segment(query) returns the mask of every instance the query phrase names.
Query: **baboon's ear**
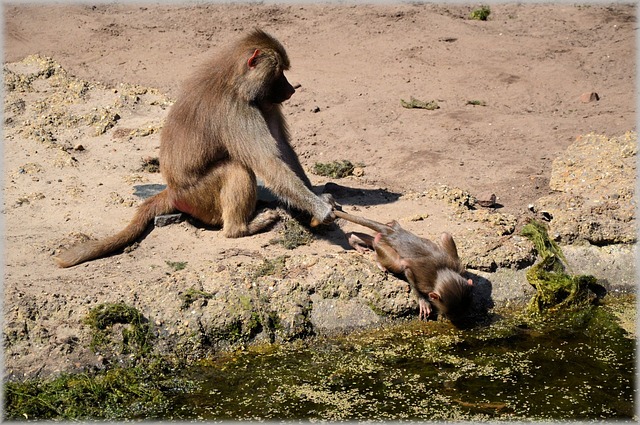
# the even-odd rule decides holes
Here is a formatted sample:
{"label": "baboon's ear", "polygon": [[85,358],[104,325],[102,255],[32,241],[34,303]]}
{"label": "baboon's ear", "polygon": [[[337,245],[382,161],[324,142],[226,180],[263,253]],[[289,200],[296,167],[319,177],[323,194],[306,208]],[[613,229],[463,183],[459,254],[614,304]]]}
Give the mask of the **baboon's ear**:
{"label": "baboon's ear", "polygon": [[253,68],[256,66],[257,62],[258,55],[260,54],[260,50],[256,49],[253,54],[248,60],[247,64],[249,68]]}
{"label": "baboon's ear", "polygon": [[440,299],[440,295],[436,292],[429,292],[428,295],[429,299],[436,301]]}

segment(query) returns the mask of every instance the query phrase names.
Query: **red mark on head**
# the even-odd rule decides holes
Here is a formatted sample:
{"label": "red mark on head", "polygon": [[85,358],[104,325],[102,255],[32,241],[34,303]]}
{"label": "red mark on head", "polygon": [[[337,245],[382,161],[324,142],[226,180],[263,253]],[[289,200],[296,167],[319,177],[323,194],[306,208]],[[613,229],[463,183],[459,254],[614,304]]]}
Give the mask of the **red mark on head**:
{"label": "red mark on head", "polygon": [[250,68],[252,68],[256,66],[256,64],[257,58],[260,53],[260,50],[256,49],[253,54],[249,59],[247,63]]}

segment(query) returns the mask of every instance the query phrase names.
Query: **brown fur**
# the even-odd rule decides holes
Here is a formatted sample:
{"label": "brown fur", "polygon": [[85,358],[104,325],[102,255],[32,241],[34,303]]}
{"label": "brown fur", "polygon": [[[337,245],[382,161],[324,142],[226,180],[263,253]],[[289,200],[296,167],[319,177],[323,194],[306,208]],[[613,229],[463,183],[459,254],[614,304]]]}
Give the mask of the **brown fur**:
{"label": "brown fur", "polygon": [[440,313],[449,318],[452,322],[456,322],[468,313],[471,301],[472,281],[463,277],[464,269],[460,262],[455,242],[449,233],[443,233],[438,244],[424,238],[419,237],[403,229],[397,221],[384,224],[336,210],[335,216],[369,228],[377,232],[375,237],[359,233],[349,234],[349,243],[358,251],[372,247],[375,251],[378,264],[382,269],[398,274],[404,274],[418,299],[421,319],[426,319],[431,313],[430,303],[434,305]]}
{"label": "brown fur", "polygon": [[227,237],[241,237],[262,231],[280,217],[275,211],[265,211],[254,217],[257,198],[256,175],[260,177],[268,188],[280,198],[296,208],[310,213],[315,221],[325,223],[333,221],[331,198],[316,196],[311,190],[311,184],[289,142],[289,132],[279,104],[288,99],[295,91],[283,74],[289,67],[289,59],[281,43],[261,30],[255,30],[234,44],[200,68],[185,84],[182,93],[168,114],[161,134],[160,155],[161,172],[167,183],[166,189],[143,203],[130,224],[121,232],[112,237],[79,245],[60,254],[56,259],[60,267],[67,267],[106,255],[127,246],[140,237],[155,215],[178,211],[185,212],[207,224],[222,226],[222,233]]}

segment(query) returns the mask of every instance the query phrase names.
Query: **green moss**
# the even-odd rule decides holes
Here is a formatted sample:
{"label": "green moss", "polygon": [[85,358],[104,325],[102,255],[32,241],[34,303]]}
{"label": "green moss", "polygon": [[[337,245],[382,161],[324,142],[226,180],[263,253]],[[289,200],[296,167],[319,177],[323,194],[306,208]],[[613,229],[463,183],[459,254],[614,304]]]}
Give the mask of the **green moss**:
{"label": "green moss", "polygon": [[250,296],[242,295],[239,298],[240,305],[247,311],[252,311],[253,307],[252,306],[252,299]]}
{"label": "green moss", "polygon": [[188,308],[192,303],[198,299],[203,299],[207,300],[212,298],[214,294],[196,289],[192,287],[188,289],[183,293],[179,295],[183,302],[181,309],[184,310]]}
{"label": "green moss", "polygon": [[252,312],[245,318],[238,317],[233,320],[226,326],[211,333],[207,338],[212,342],[221,342],[228,343],[232,345],[240,344],[244,344],[250,341],[258,334],[262,331],[263,327],[258,312]]}
{"label": "green moss", "polygon": [[340,161],[336,161],[325,163],[321,163],[319,162],[315,164],[312,170],[314,174],[334,178],[341,178],[346,177],[352,175],[355,167],[350,161],[346,160],[342,160]]}
{"label": "green moss", "polygon": [[433,100],[428,102],[418,100],[413,97],[412,96],[408,102],[402,99],[401,100],[401,104],[404,108],[413,109],[418,109],[435,110],[440,108],[437,101]]}
{"label": "green moss", "polygon": [[179,271],[185,269],[187,264],[189,263],[185,262],[178,262],[168,261],[168,260],[164,262],[175,271]]}
{"label": "green moss", "polygon": [[371,301],[369,301],[368,303],[367,301],[367,306],[377,315],[381,317],[386,317],[387,315],[387,313],[375,303]]}
{"label": "green moss", "polygon": [[485,21],[487,20],[491,12],[491,11],[489,6],[484,6],[484,5],[479,8],[474,10],[470,13],[470,19],[474,20],[478,20]]}
{"label": "green moss", "polygon": [[270,276],[282,274],[285,269],[287,256],[283,255],[284,256],[279,256],[273,259],[264,259],[260,266],[259,264],[253,273],[253,278],[256,279],[260,277],[266,276]]}
{"label": "green moss", "polygon": [[254,299],[248,295],[241,295],[236,299],[228,300],[229,310],[236,312],[225,325],[209,330],[204,337],[204,343],[209,345],[221,344],[225,346],[228,344],[235,345],[239,344],[243,345],[254,339],[256,335],[262,332],[265,327],[266,320],[262,320],[262,314],[254,307]]}
{"label": "green moss", "polygon": [[314,239],[314,235],[306,228],[296,220],[291,218],[287,218],[282,221],[282,225],[279,231],[279,236],[270,240],[270,244],[279,244],[286,248],[291,250],[304,245],[309,245]]}
{"label": "green moss", "polygon": [[122,329],[121,334],[122,340],[120,354],[133,354],[137,356],[150,352],[152,348],[153,335],[148,321],[138,310],[123,303],[107,303],[99,305],[91,310],[84,320],[84,323],[90,326],[93,330],[93,334],[91,347],[95,352],[104,348],[112,350],[113,336],[110,331],[114,325],[119,324],[125,325]]}

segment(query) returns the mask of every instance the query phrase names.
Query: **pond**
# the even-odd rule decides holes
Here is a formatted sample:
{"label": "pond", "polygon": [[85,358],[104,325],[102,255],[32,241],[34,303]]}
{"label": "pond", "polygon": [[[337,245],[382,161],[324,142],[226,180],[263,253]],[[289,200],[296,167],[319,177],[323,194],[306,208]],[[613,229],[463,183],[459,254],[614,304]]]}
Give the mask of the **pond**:
{"label": "pond", "polygon": [[17,420],[52,419],[291,420],[456,420],[635,420],[635,299],[631,297],[609,297],[604,305],[585,307],[569,312],[530,316],[516,311],[491,313],[488,322],[474,328],[461,330],[444,321],[423,322],[413,319],[347,335],[301,340],[280,344],[262,344],[223,354],[187,368],[180,359],[143,358],[133,367],[111,367],[99,372],[63,375],[54,379],[4,383],[4,418]]}
{"label": "pond", "polygon": [[[346,336],[280,345],[268,345],[246,349],[186,370],[182,376],[196,384],[191,391],[172,395],[160,417],[167,419],[244,420],[505,420],[513,419],[562,420],[633,419],[635,412],[635,340],[620,327],[612,309],[607,307],[589,307],[580,311],[545,317],[495,317],[492,324],[474,329],[460,330],[443,321],[425,323],[414,320],[380,329],[360,332]],[[626,308],[636,308],[631,301]]]}

